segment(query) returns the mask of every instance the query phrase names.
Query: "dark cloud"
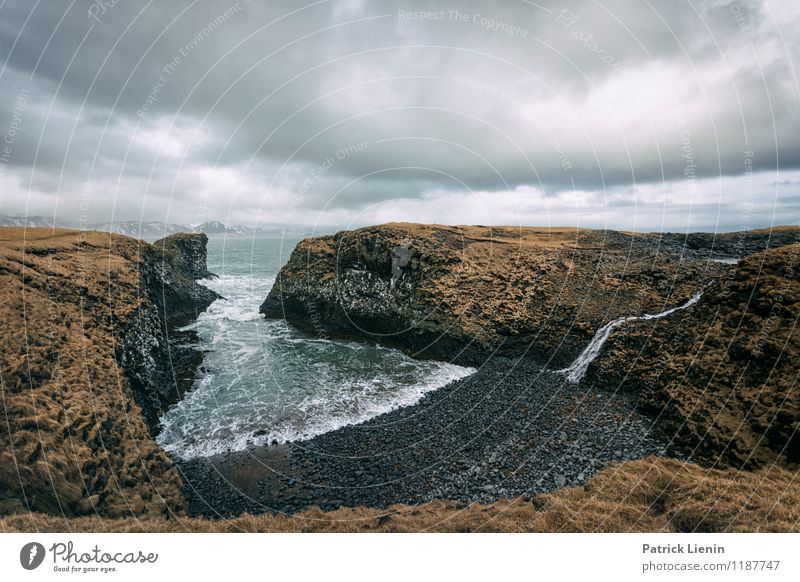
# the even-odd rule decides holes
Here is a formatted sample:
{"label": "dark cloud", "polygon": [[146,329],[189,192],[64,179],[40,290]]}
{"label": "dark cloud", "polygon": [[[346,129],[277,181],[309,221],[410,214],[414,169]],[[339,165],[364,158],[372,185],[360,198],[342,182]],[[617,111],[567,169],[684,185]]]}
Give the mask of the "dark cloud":
{"label": "dark cloud", "polygon": [[[96,220],[145,218],[187,222],[209,217],[248,222],[348,222],[353,215],[369,220],[429,211],[435,217],[481,218],[456,206],[505,199],[514,205],[496,204],[498,219],[531,221],[564,207],[563,219],[602,221],[603,203],[609,220],[621,224],[635,207],[648,213],[647,224],[686,223],[685,205],[706,194],[716,200],[693,205],[705,221],[725,213],[740,213],[730,192],[713,197],[716,181],[750,184],[754,196],[767,195],[769,184],[800,168],[800,119],[796,67],[800,9],[788,0],[763,2],[738,0],[571,2],[469,2],[417,1],[213,2],[209,1],[33,3],[7,0],[0,9],[0,130],[22,118],[4,168],[0,212],[32,211],[75,219],[83,194],[91,189]],[[636,200],[640,185],[671,195],[657,204]],[[26,92],[26,110],[14,113],[21,90]]]}

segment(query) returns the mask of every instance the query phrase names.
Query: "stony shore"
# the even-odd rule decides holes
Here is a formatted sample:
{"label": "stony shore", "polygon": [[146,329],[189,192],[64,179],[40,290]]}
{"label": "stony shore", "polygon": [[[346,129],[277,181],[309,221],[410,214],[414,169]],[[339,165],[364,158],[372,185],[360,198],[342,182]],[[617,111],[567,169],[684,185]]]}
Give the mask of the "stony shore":
{"label": "stony shore", "polygon": [[551,493],[508,499],[485,505],[443,500],[411,505],[395,504],[385,508],[355,507],[326,512],[316,508],[290,515],[275,513],[243,515],[229,519],[176,518],[108,519],[97,517],[64,518],[42,514],[22,514],[0,519],[0,532],[107,532],[470,532],[797,532],[800,519],[800,493],[794,473],[774,466],[754,471],[716,470],[669,459],[650,457],[642,460],[612,464],[590,479],[582,487],[562,488]]}
{"label": "stony shore", "polygon": [[386,507],[394,503],[417,504],[436,499],[450,499],[465,503],[483,503],[551,491],[562,487],[580,485],[610,462],[638,459],[651,455],[686,457],[664,440],[651,436],[652,421],[637,411],[631,398],[568,383],[562,374],[546,372],[530,360],[496,357],[471,376],[429,393],[415,406],[401,408],[358,425],[344,427],[303,442],[260,448],[203,459],[176,462],[189,487],[186,493],[188,514],[209,517],[269,512],[295,513],[316,505],[327,511],[343,506]]}

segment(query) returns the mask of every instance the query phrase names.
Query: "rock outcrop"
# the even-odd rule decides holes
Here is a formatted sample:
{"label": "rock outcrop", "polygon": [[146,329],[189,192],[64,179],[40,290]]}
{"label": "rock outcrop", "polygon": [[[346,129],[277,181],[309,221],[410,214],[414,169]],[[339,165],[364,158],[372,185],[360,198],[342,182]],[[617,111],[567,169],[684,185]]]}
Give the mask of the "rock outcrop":
{"label": "rock outcrop", "polygon": [[[797,326],[800,315],[800,243],[755,254],[743,260],[706,291],[698,304],[680,318],[655,322],[635,322],[623,327],[610,338],[601,355],[590,367],[588,378],[612,390],[622,389],[637,395],[640,406],[655,416],[664,435],[687,446],[696,458],[715,465],[749,468],[777,464],[795,469],[800,466],[800,397],[797,384],[800,338]],[[795,240],[800,241],[800,233],[794,232]]]}
{"label": "rock outcrop", "polygon": [[[676,318],[631,323],[616,329],[582,382],[631,393],[664,434],[691,449],[696,460],[728,467],[721,471],[659,457],[610,465],[579,487],[479,506],[438,499],[415,507],[312,509],[296,516],[243,516],[232,520],[170,519],[184,510],[183,484],[174,464],[152,439],[158,414],[179,394],[199,357],[175,327],[189,321],[218,296],[195,282],[210,275],[205,268],[205,240],[202,235],[175,235],[151,245],[122,236],[51,229],[0,228],[0,334],[0,531],[185,531],[762,531],[797,531],[800,406],[797,390],[800,243],[797,230],[710,236],[648,235],[567,229],[501,229],[394,224],[301,241],[260,310],[269,317],[283,317],[321,336],[347,335],[394,345],[418,355],[477,362],[498,353],[566,364],[586,344],[600,325],[618,316],[657,312],[685,301],[700,287],[713,280],[699,303]],[[743,256],[759,250],[733,267],[706,260]]]}
{"label": "rock outcrop", "polygon": [[194,331],[180,331],[178,327],[192,321],[219,296],[204,286],[197,284],[195,280],[216,276],[208,272],[206,262],[206,247],[208,239],[205,234],[176,233],[149,245],[143,244],[138,250],[140,257],[138,268],[141,280],[139,288],[145,298],[140,307],[117,332],[117,358],[132,388],[134,395],[153,435],[158,431],[158,418],[193,385],[194,371],[202,360],[202,354],[191,346],[198,341]]}
{"label": "rock outcrop", "polygon": [[699,232],[691,233],[673,233],[629,234],[633,245],[644,243],[650,245],[657,243],[662,249],[681,254],[688,257],[707,259],[723,259],[734,258],[739,259],[772,248],[777,248],[796,243],[800,230],[796,227],[772,227],[774,228],[722,233]]}
{"label": "rock outcrop", "polygon": [[178,232],[153,243],[153,250],[163,253],[164,259],[170,263],[177,272],[192,280],[217,277],[209,272],[207,266],[207,254],[206,249],[208,241],[207,235],[203,233],[194,233]]}
{"label": "rock outcrop", "polygon": [[[689,450],[694,458],[715,465],[750,468],[776,463],[795,469],[800,463],[800,402],[796,387],[800,342],[796,329],[800,308],[800,229],[790,227],[720,235],[641,234],[565,229],[455,227],[390,224],[301,241],[260,310],[268,317],[281,317],[313,333],[354,336],[401,347],[416,355],[478,363],[493,355],[523,355],[555,367],[573,359],[602,325],[621,316],[657,313],[684,303],[690,296],[710,283],[697,304],[679,315],[646,321],[633,321],[616,328],[584,380],[615,391],[621,388],[637,398],[638,406],[655,418],[663,436]],[[724,265],[710,259],[745,257],[736,265]]]}
{"label": "rock outcrop", "polygon": [[0,230],[1,333],[0,364],[0,513],[35,511],[66,516],[96,514],[104,517],[170,515],[183,510],[182,482],[170,458],[156,445],[150,430],[157,412],[175,390],[175,360],[183,358],[172,343],[174,324],[194,315],[217,297],[195,282],[204,253],[204,239],[178,235],[152,245],[119,235],[68,230],[4,228]]}
{"label": "rock outcrop", "polygon": [[416,356],[479,363],[492,354],[527,355],[543,363],[566,364],[588,343],[597,328],[615,317],[658,312],[686,301],[707,282],[721,274],[723,265],[687,258],[654,238],[607,231],[566,229],[463,227],[405,224],[390,224],[301,240],[260,309],[269,318],[281,318],[320,336],[353,336],[403,348]]}

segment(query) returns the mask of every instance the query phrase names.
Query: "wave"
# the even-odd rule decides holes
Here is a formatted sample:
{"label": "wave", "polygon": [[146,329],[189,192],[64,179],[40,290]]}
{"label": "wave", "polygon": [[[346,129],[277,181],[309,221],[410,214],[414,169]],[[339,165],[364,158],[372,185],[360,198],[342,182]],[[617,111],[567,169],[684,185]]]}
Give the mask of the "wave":
{"label": "wave", "polygon": [[274,283],[274,277],[259,277],[248,275],[225,275],[202,282],[226,298],[217,301],[189,327],[197,331],[205,355],[203,376],[196,381],[194,389],[162,416],[158,443],[169,452],[182,458],[205,457],[258,445],[301,441],[349,425],[357,424],[398,408],[415,404],[426,394],[456,380],[474,373],[475,369],[439,362],[414,360],[398,350],[358,342],[317,338],[303,334],[280,321],[266,320],[258,313],[258,306]]}
{"label": "wave", "polygon": [[[330,389],[298,398],[268,403],[260,402],[254,391],[243,390],[236,381],[224,388],[213,374],[206,375],[183,404],[168,412],[163,418],[158,441],[165,449],[181,458],[207,457],[227,452],[243,450],[250,446],[303,441],[345,426],[358,424],[399,408],[414,405],[427,394],[451,382],[471,375],[476,369],[444,363],[428,363],[427,370],[416,370],[416,380],[408,384],[406,375],[394,379],[390,373],[360,378],[354,374],[347,378],[339,378],[335,384],[327,384]],[[241,398],[230,399],[223,393],[227,391],[241,391]],[[326,377],[329,371],[318,365],[316,372]]]}

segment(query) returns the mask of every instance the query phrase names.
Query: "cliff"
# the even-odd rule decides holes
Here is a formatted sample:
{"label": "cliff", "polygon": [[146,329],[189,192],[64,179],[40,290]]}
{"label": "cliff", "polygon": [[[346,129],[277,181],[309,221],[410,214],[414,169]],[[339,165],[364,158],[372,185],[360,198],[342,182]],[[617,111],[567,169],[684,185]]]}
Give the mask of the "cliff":
{"label": "cliff", "polygon": [[777,463],[795,470],[800,466],[800,400],[797,389],[797,367],[800,360],[800,333],[796,330],[800,311],[800,243],[755,254],[745,259],[707,290],[697,305],[683,317],[661,322],[636,322],[625,326],[611,337],[601,355],[589,369],[589,378],[609,389],[621,389],[637,395],[640,406],[657,417],[660,430],[668,437],[685,444],[697,458],[718,466],[753,468]]}
{"label": "cliff", "polygon": [[177,232],[153,243],[152,247],[155,251],[163,254],[165,259],[172,265],[176,272],[191,280],[217,277],[209,272],[207,266],[207,254],[206,249],[209,237],[203,233],[195,233]]}
{"label": "cliff", "polygon": [[1,228],[0,233],[0,277],[3,299],[0,303],[0,386],[3,395],[0,405],[0,513],[34,511],[68,516],[94,513],[106,517],[174,514],[183,510],[182,481],[168,456],[156,445],[151,432],[159,409],[175,397],[176,384],[169,356],[189,363],[188,349],[175,351],[173,327],[208,306],[217,296],[193,281],[203,271],[205,239],[200,236],[175,235],[153,245],[115,234],[44,229]]}
{"label": "cliff", "polygon": [[[685,448],[695,458],[710,464],[750,469],[775,462],[794,469],[800,462],[800,402],[795,389],[800,346],[795,326],[800,315],[798,269],[800,229],[790,227],[719,235],[640,234],[566,229],[456,227],[390,224],[304,240],[299,244],[260,310],[268,317],[281,317],[318,335],[347,335],[398,346],[417,355],[477,363],[495,354],[524,355],[557,367],[575,357],[602,325],[618,317],[656,313],[679,304],[710,283],[697,305],[675,317],[627,323],[614,331],[584,380],[612,391],[621,389],[635,396],[639,408],[651,414],[663,436]],[[746,257],[736,265],[724,265],[708,259]]]}
{"label": "cliff", "polygon": [[[229,520],[170,519],[184,509],[181,477],[152,437],[153,419],[179,392],[170,366],[191,370],[195,362],[174,327],[192,318],[217,296],[194,281],[207,276],[203,236],[177,235],[150,245],[123,236],[62,230],[0,229],[0,334],[0,517],[0,531],[797,531],[798,400],[796,395],[798,262],[800,245],[772,248],[796,241],[797,231],[726,235],[724,246],[697,236],[691,248],[676,235],[640,235],[595,231],[390,225],[302,241],[261,310],[271,316],[283,315],[318,334],[350,334],[418,350],[421,340],[442,338],[443,346],[425,345],[422,354],[451,358],[447,346],[459,346],[470,359],[485,358],[492,348],[514,352],[559,358],[584,346],[599,325],[618,315],[654,311],[683,302],[700,285],[712,280],[700,303],[677,318],[627,324],[615,331],[584,380],[616,391],[620,387],[638,397],[640,406],[656,415],[662,431],[693,448],[698,459],[747,469],[715,470],[661,457],[610,464],[580,487],[482,505],[439,500],[412,507],[312,509],[291,517],[276,515],[244,516]],[[409,317],[410,328],[384,338],[380,327],[393,317]],[[731,268],[704,260],[763,250]],[[538,337],[558,333],[565,347]]]}
{"label": "cliff", "polygon": [[676,241],[615,232],[568,229],[461,227],[407,224],[389,224],[303,240],[297,246],[260,309],[269,318],[282,318],[317,335],[353,336],[400,347],[416,356],[479,363],[491,354],[528,355],[543,363],[550,360],[557,365],[570,362],[589,341],[597,328],[615,317],[656,312],[681,303],[724,270],[721,264],[684,257],[674,246]]}
{"label": "cliff", "polygon": [[137,250],[140,256],[137,267],[141,279],[137,293],[143,293],[146,300],[117,331],[117,359],[129,382],[151,432],[155,434],[158,429],[158,416],[178,400],[193,385],[193,373],[202,360],[202,353],[191,348],[197,339],[194,331],[181,331],[177,328],[193,320],[218,297],[216,293],[196,283],[197,279],[215,277],[206,268],[206,247],[208,239],[205,234],[176,233],[149,245],[142,242]]}

